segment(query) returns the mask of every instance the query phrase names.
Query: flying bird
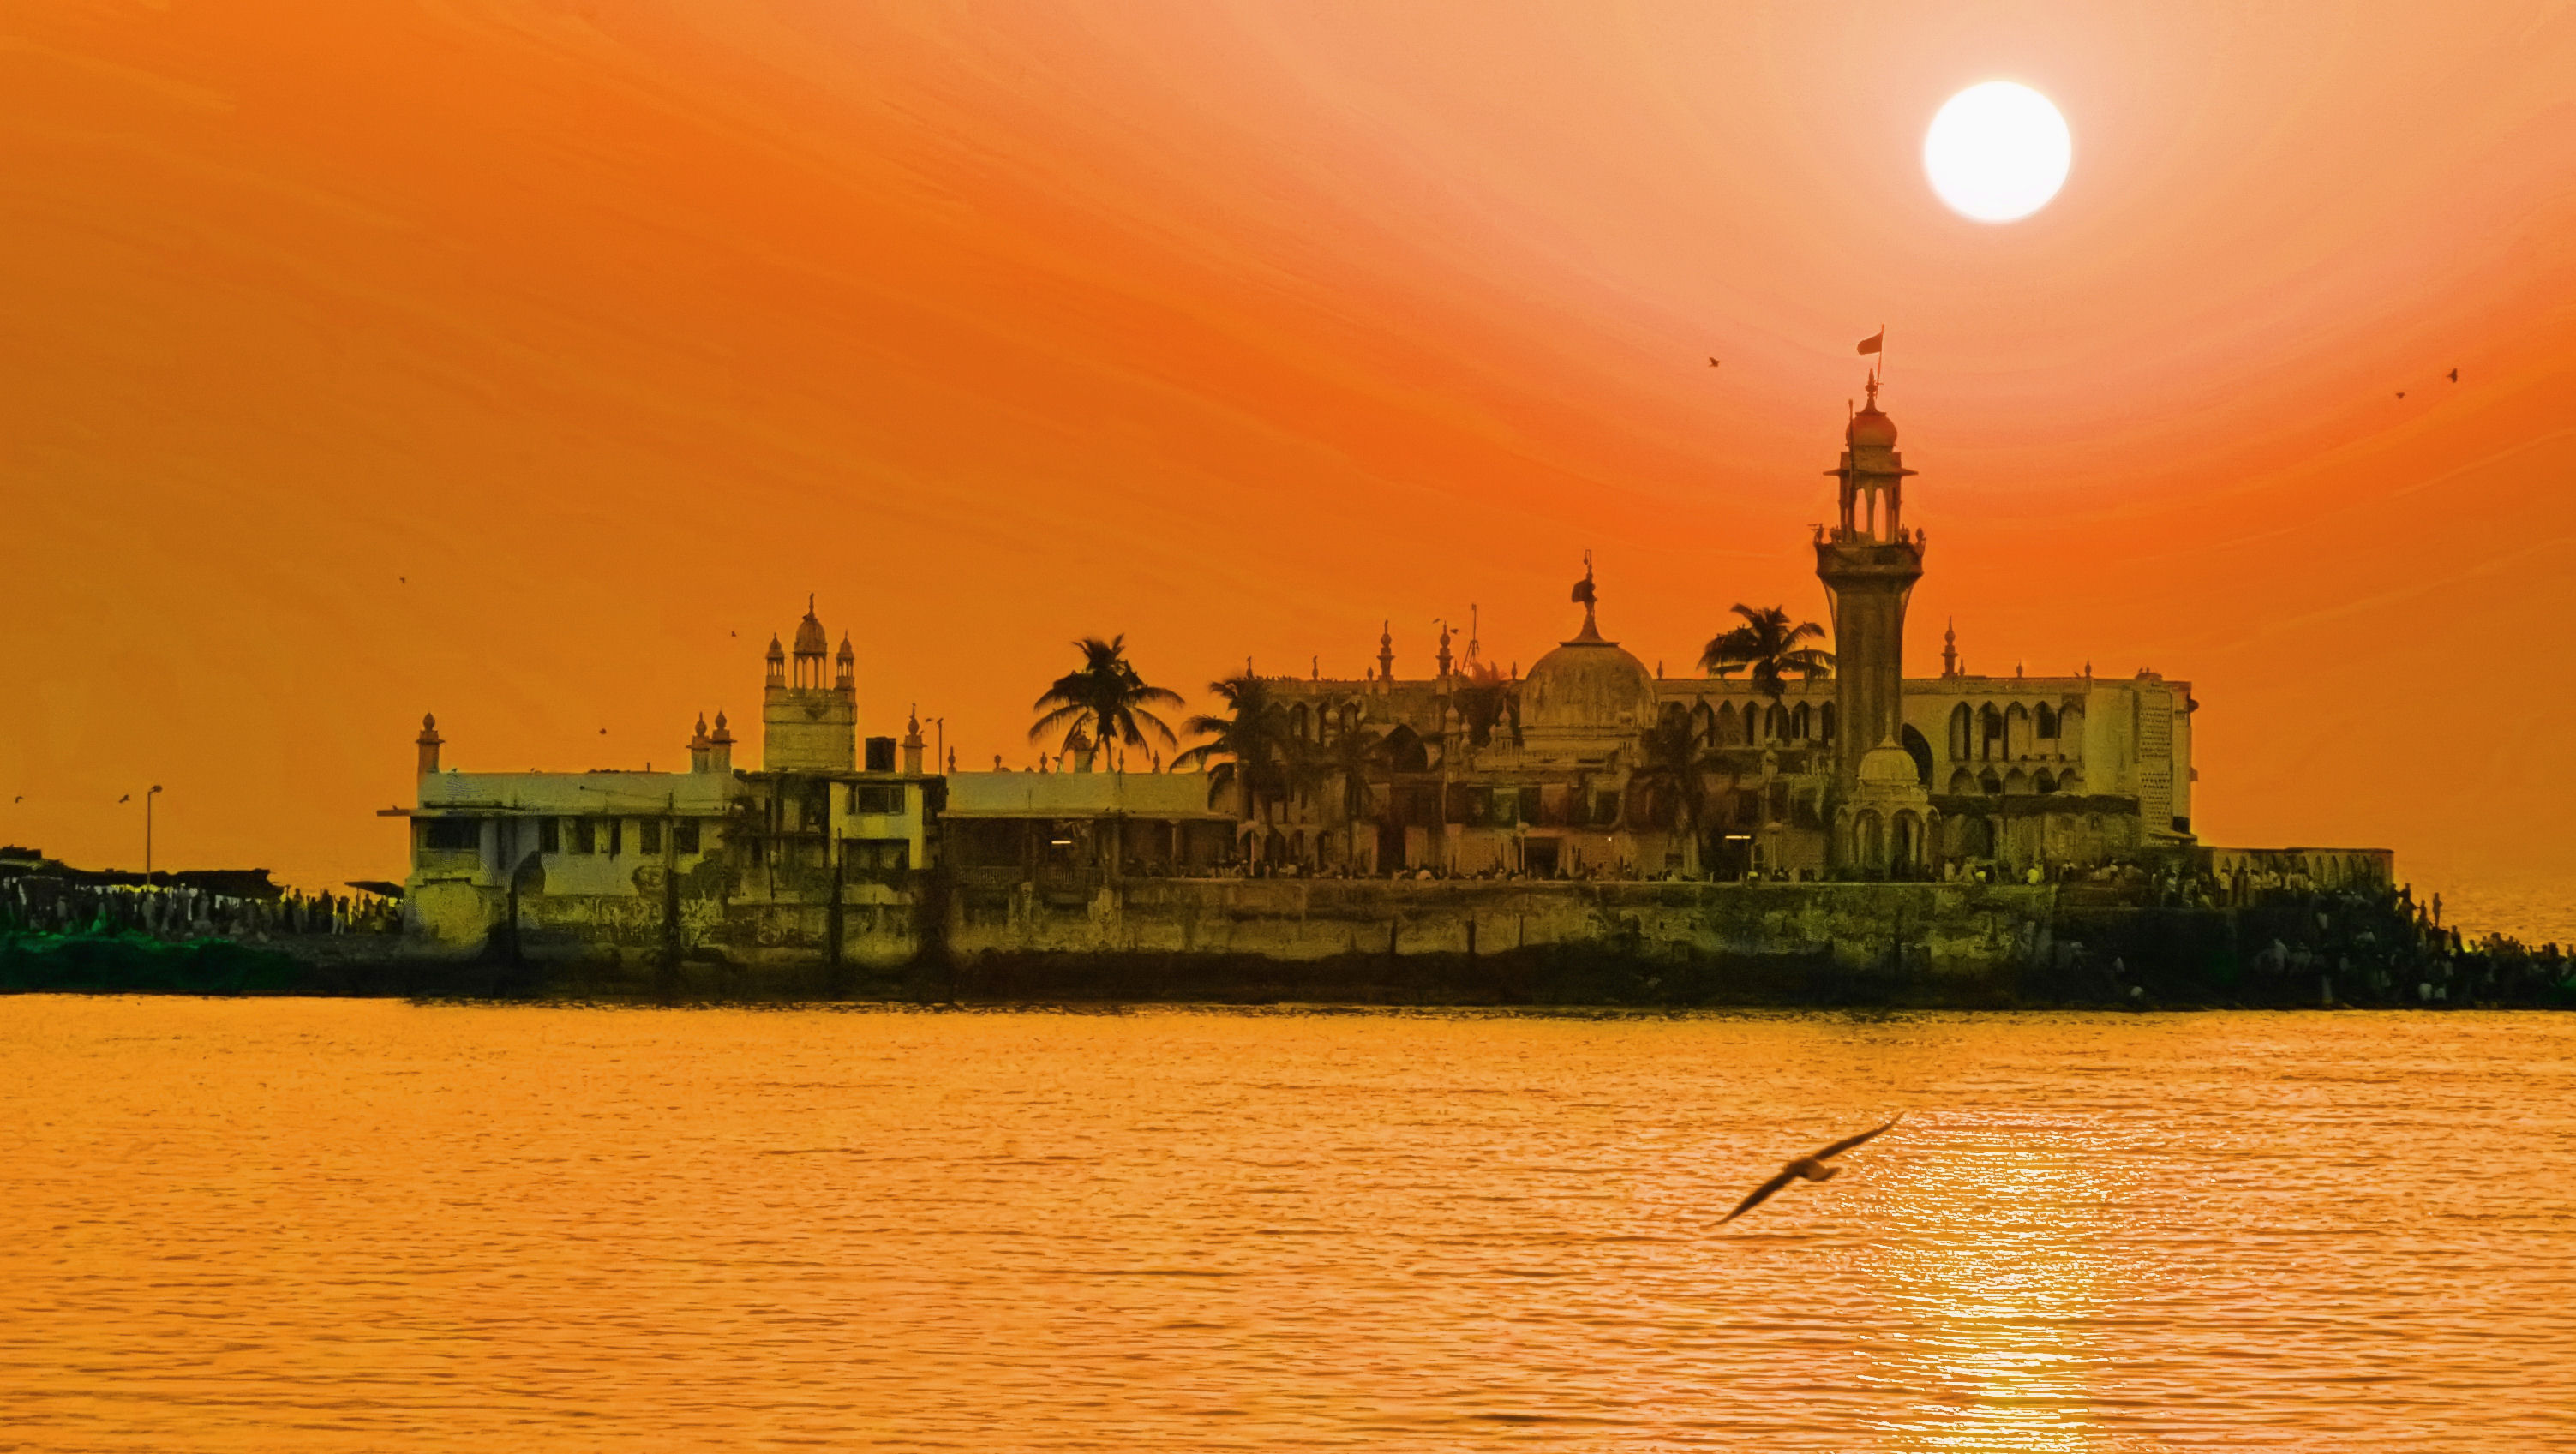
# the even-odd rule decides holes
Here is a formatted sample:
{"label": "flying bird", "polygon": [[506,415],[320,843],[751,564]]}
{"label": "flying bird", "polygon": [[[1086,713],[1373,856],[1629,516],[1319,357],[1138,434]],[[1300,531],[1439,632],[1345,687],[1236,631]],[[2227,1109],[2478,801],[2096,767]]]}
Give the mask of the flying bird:
{"label": "flying bird", "polygon": [[1838,1174],[1842,1168],[1827,1164],[1831,1159],[1868,1141],[1896,1125],[1902,1118],[1901,1111],[1898,1116],[1878,1127],[1830,1145],[1810,1155],[1791,1161],[1776,1175],[1752,1191],[1719,1225],[1730,1222],[1769,1198],[1797,1179],[1822,1182]]}
{"label": "flying bird", "polygon": [[398,576],[398,583],[407,584],[407,576]]}
{"label": "flying bird", "polygon": [[2455,367],[2449,371],[2448,378],[2450,382],[2457,383],[2459,379],[2459,370]]}
{"label": "flying bird", "polygon": [[1713,368],[1722,366],[1720,360],[1711,355],[1708,360],[1710,366]]}
{"label": "flying bird", "polygon": [[2396,397],[2402,399],[2406,396],[2404,391],[2396,391]]}
{"label": "flying bird", "polygon": [[117,802],[122,805],[130,800],[130,792],[129,794],[121,795]]}

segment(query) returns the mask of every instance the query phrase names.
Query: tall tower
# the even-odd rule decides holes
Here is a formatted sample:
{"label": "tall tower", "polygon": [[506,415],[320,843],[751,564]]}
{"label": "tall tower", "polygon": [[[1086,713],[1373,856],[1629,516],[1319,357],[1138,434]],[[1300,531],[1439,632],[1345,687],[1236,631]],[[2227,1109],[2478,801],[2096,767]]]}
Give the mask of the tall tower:
{"label": "tall tower", "polygon": [[1847,790],[1858,781],[1860,758],[1883,744],[1902,745],[1902,643],[1905,612],[1911,589],[1922,574],[1923,535],[1901,525],[1902,479],[1916,473],[1901,466],[1895,425],[1877,406],[1878,383],[1874,372],[1868,385],[1868,404],[1849,421],[1846,449],[1832,475],[1839,479],[1839,517],[1829,532],[1820,529],[1816,542],[1818,574],[1826,591],[1833,623],[1838,711],[1836,783]]}
{"label": "tall tower", "polygon": [[857,766],[856,704],[854,654],[845,637],[835,676],[825,679],[829,640],[809,598],[809,609],[798,626],[791,660],[774,636],[767,653],[764,687],[763,769],[772,772],[852,772]]}

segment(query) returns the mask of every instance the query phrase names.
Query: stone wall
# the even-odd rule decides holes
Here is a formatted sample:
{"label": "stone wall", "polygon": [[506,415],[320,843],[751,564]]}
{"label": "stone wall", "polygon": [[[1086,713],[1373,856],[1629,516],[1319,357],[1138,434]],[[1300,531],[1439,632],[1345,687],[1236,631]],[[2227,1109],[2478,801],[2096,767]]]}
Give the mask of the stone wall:
{"label": "stone wall", "polygon": [[2017,968],[2041,952],[2056,898],[2053,888],[1939,883],[1768,883],[1308,880],[1147,880],[1101,887],[1084,897],[1032,888],[962,894],[950,917],[946,947],[959,960],[1031,953],[1250,956],[1301,962],[1350,955],[1492,955],[1547,948],[1591,948],[1643,960],[1814,957],[1854,966],[1902,962],[1917,972],[1987,975]]}

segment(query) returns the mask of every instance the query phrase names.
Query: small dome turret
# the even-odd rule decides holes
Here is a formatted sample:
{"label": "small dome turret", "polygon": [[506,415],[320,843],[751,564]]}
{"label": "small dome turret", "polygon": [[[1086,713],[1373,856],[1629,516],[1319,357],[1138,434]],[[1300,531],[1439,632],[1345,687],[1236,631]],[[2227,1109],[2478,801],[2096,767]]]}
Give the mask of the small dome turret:
{"label": "small dome turret", "polygon": [[1915,787],[1919,782],[1917,765],[1911,754],[1892,742],[1884,742],[1862,756],[1856,768],[1857,780],[1864,786],[1901,788]]}
{"label": "small dome turret", "polygon": [[799,656],[821,657],[829,651],[828,636],[814,609],[813,598],[809,593],[809,607],[797,628],[794,644],[794,653]]}
{"label": "small dome turret", "polygon": [[1847,443],[1853,448],[1893,448],[1897,441],[1897,430],[1891,418],[1879,409],[1876,398],[1879,385],[1874,375],[1867,386],[1867,403],[1852,419],[1847,429]]}

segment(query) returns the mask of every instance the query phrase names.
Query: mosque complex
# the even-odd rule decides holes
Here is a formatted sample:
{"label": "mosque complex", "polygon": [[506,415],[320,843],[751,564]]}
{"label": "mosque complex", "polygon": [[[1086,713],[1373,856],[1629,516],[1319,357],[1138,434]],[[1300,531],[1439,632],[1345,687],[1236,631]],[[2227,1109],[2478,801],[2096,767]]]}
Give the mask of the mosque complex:
{"label": "mosque complex", "polygon": [[[538,904],[586,902],[585,921],[723,919],[766,905],[839,945],[870,932],[920,942],[926,882],[958,925],[1048,900],[1068,908],[1121,882],[1258,877],[1567,880],[2042,882],[2123,866],[2213,859],[2192,833],[2190,685],[2143,671],[2132,677],[1968,675],[1951,642],[1937,676],[1905,677],[1902,644],[1909,596],[1925,570],[1926,536],[1906,518],[1906,469],[1874,377],[1835,466],[1836,515],[1812,540],[1833,631],[1830,675],[1765,684],[1732,676],[1662,677],[1607,635],[1587,560],[1576,630],[1522,674],[1498,672],[1443,631],[1431,675],[1402,677],[1388,636],[1362,679],[1262,677],[1305,772],[1289,776],[1122,770],[1077,749],[1062,772],[957,771],[953,760],[925,764],[921,725],[861,739],[853,644],[833,648],[811,604],[789,647],[769,643],[758,769],[735,769],[729,721],[699,722],[687,772],[487,773],[443,772],[434,721],[421,733],[418,804],[388,813],[413,819],[409,915],[433,939],[475,941]],[[2333,872],[2387,880],[2387,855],[2360,849],[2333,858]]]}

